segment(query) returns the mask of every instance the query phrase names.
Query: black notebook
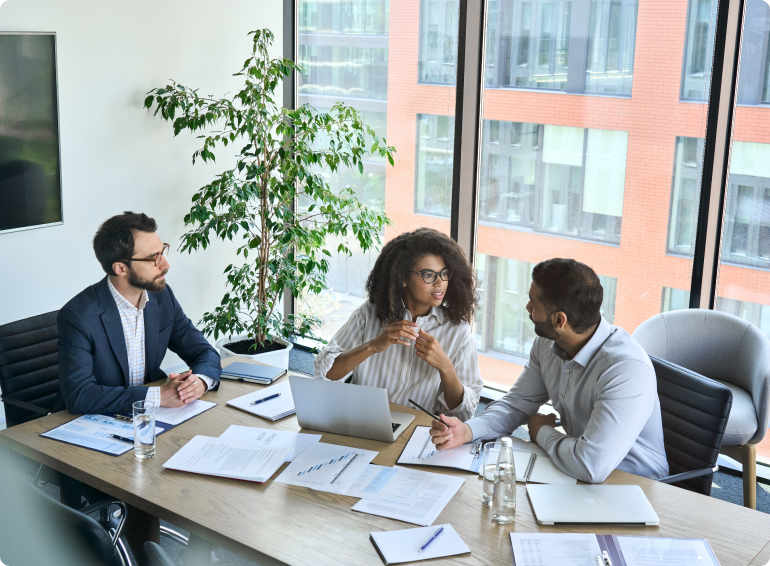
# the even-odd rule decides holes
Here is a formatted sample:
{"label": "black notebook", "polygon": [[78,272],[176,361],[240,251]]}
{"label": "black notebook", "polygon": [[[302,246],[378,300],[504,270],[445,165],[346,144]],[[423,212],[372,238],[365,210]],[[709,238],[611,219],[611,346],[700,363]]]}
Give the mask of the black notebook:
{"label": "black notebook", "polygon": [[263,384],[270,384],[284,375],[288,373],[288,370],[271,366],[247,363],[243,362],[234,362],[223,368],[221,374],[221,378],[239,381],[248,381]]}

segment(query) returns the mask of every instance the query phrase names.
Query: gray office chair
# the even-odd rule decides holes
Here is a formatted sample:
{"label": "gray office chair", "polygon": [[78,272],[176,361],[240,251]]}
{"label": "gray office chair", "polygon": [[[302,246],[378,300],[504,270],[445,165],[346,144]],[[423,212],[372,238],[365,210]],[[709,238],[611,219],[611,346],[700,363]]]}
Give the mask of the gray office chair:
{"label": "gray office chair", "polygon": [[704,309],[686,309],[659,314],[642,323],[632,335],[649,354],[668,361],[720,382],[729,388],[732,394],[732,406],[720,452],[741,461],[743,467],[744,506],[756,509],[756,445],[763,439],[769,424],[768,404],[770,393],[770,340],[755,326],[733,315]]}

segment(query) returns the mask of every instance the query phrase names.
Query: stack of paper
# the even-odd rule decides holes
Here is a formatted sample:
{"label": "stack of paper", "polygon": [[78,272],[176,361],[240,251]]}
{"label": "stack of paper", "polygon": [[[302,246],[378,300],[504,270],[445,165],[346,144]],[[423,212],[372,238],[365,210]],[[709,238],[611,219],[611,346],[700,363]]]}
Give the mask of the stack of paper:
{"label": "stack of paper", "polygon": [[216,406],[216,403],[198,399],[190,403],[177,408],[163,407],[156,408],[156,421],[168,424],[172,426],[176,426]]}
{"label": "stack of paper", "polygon": [[286,458],[286,462],[290,462],[299,454],[314,443],[321,439],[321,435],[275,430],[260,428],[231,425],[219,438],[222,439],[267,446],[282,447],[287,447],[291,449]]}
{"label": "stack of paper", "polygon": [[[261,388],[249,394],[228,401],[227,405],[232,406],[258,416],[274,421],[295,413],[294,403],[289,382],[284,380],[284,382],[265,388]],[[254,405],[250,404],[254,401],[280,393],[280,397]]]}
{"label": "stack of paper", "polygon": [[[370,532],[370,538],[386,564],[392,564],[416,561],[470,553],[470,550],[450,524],[440,526],[426,527],[384,532]],[[441,534],[432,541],[430,545],[421,552],[417,552],[432,536],[436,531],[437,527],[443,527]]]}

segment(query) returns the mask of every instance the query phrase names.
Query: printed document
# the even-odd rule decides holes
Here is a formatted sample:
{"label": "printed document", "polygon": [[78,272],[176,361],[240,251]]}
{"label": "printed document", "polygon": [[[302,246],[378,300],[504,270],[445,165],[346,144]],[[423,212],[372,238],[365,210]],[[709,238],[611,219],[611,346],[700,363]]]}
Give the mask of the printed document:
{"label": "printed document", "polygon": [[597,566],[597,557],[601,557],[601,551],[596,536],[592,534],[544,533],[528,533],[524,534],[510,533],[515,566]]}
{"label": "printed document", "polygon": [[283,463],[291,448],[266,446],[203,436],[195,436],[162,466],[162,467],[176,470],[257,482],[266,482]]}
{"label": "printed document", "polygon": [[158,407],[156,410],[156,421],[162,422],[174,426],[181,424],[181,423],[202,413],[217,405],[217,403],[209,402],[198,399],[188,404],[178,408],[164,407]]}
{"label": "printed document", "polygon": [[344,494],[361,499],[378,499],[380,491],[396,472],[397,468],[393,467],[386,467],[377,465],[369,464],[351,486]]}
{"label": "printed document", "polygon": [[321,435],[267,429],[261,428],[232,425],[218,438],[268,446],[287,447],[292,449],[286,457],[286,462],[291,462],[299,454],[311,445],[317,442],[321,439]]}
{"label": "printed document", "polygon": [[[414,528],[392,531],[370,533],[370,537],[387,564],[393,564],[451,556],[472,552],[450,524],[427,527]],[[443,527],[441,534],[422,552],[417,551],[429,540],[439,527]]]}
{"label": "printed document", "polygon": [[[49,438],[113,455],[120,455],[134,448],[133,437],[133,423],[121,421],[112,417],[95,414],[90,415],[84,415],[40,435],[44,437]],[[113,434],[130,440],[128,442],[114,438]],[[163,428],[156,426],[156,435],[163,432]]]}
{"label": "printed document", "polygon": [[397,462],[403,464],[428,465],[450,467],[465,470],[472,470],[475,458],[472,444],[465,444],[450,450],[439,451],[431,441],[430,427],[417,426],[414,431]]}
{"label": "printed document", "polygon": [[707,542],[702,539],[682,539],[647,537],[619,536],[615,538],[622,553],[627,566],[719,566]]}
{"label": "printed document", "polygon": [[466,480],[460,477],[432,473],[397,467],[396,472],[379,491],[379,498],[361,499],[351,510],[387,517],[424,526],[432,525],[442,510]]}
{"label": "printed document", "polygon": [[300,453],[276,479],[277,483],[306,487],[316,490],[344,494],[353,484],[372,460],[377,456],[378,452],[317,442]]}

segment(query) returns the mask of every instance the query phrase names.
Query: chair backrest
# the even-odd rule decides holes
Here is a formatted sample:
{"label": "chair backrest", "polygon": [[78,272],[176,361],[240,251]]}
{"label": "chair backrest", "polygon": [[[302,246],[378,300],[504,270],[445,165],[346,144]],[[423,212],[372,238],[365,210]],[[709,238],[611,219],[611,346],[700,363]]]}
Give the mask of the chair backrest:
{"label": "chair backrest", "polygon": [[[715,466],[732,404],[732,393],[726,386],[680,366],[650,355],[656,373],[658,394],[660,402],[665,449],[671,475]],[[710,496],[713,474],[673,484],[700,493]]]}
{"label": "chair backrest", "polygon": [[[49,410],[53,407],[59,393],[58,372],[58,335],[57,318],[58,310],[0,326],[0,392],[6,399],[16,399]],[[36,418],[40,415],[5,402],[5,412],[8,426],[13,426]]]}
{"label": "chair backrest", "polygon": [[0,561],[7,564],[55,564],[59,566],[121,566],[122,562],[110,536],[96,520],[56,501],[34,486],[31,478],[23,474],[11,464],[13,459],[0,452],[0,530]]}

